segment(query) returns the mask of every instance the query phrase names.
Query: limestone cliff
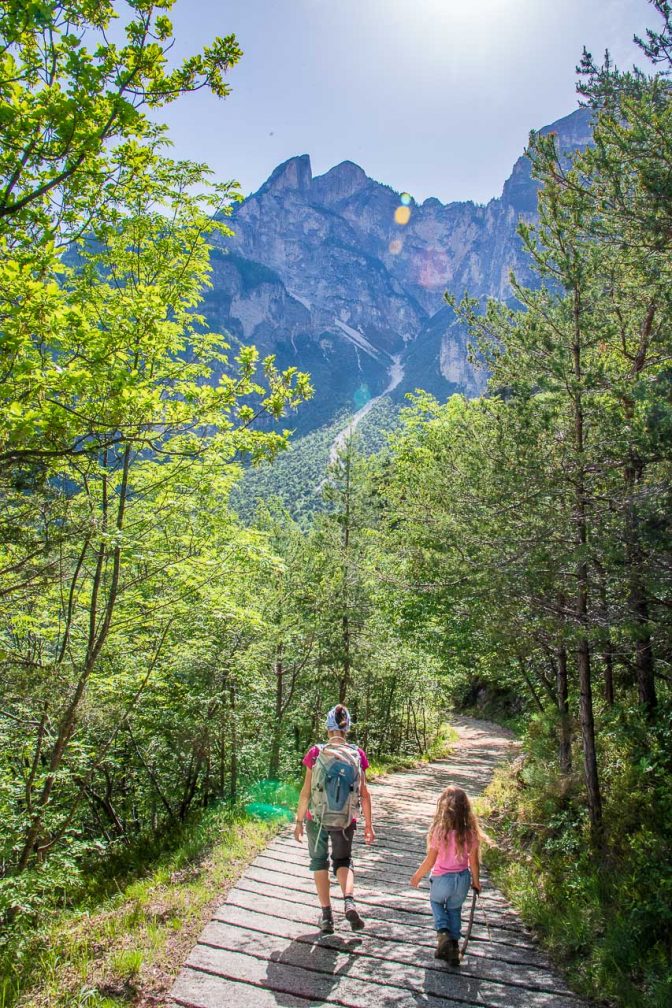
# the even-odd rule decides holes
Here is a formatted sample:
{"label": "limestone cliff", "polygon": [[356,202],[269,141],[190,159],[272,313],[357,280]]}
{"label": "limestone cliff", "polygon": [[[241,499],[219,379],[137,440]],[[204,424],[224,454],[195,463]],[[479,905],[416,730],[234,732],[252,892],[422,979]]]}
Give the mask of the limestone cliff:
{"label": "limestone cliff", "polygon": [[[231,222],[236,236],[221,241],[213,256],[213,286],[204,308],[211,326],[240,340],[255,343],[263,353],[276,353],[280,366],[296,365],[311,372],[318,394],[296,417],[296,427],[305,432],[329,419],[341,409],[354,407],[387,388],[392,359],[400,356],[405,376],[393,393],[398,397],[421,386],[441,397],[456,391],[477,395],[485,379],[467,363],[467,335],[443,300],[444,291],[508,298],[510,270],[527,280],[529,275],[516,232],[517,219],[535,215],[536,189],[526,156],[518,159],[500,197],[483,206],[468,202],[443,204],[433,197],[419,204],[369,177],[354,163],[346,160],[321,176],[313,177],[309,156],[299,155],[277,167],[266,182],[237,208]],[[589,113],[582,108],[542,130],[557,132],[562,150],[571,151],[590,143]],[[407,222],[394,215],[401,205]]]}

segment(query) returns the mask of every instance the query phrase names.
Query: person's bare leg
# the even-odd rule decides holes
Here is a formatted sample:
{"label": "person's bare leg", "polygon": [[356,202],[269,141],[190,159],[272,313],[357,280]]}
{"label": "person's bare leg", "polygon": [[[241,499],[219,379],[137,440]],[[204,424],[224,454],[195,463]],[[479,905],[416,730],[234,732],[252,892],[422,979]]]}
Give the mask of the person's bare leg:
{"label": "person's bare leg", "polygon": [[353,896],[354,892],[354,873],[351,867],[342,867],[337,869],[336,875],[344,897]]}
{"label": "person's bare leg", "polygon": [[323,934],[332,934],[334,930],[333,917],[330,898],[330,883],[328,870],[320,870],[314,872],[314,881],[321,909],[321,915],[319,923],[319,927]]}
{"label": "person's bare leg", "polygon": [[330,887],[329,874],[328,870],[321,870],[313,873],[314,877],[315,886],[321,907],[327,907],[331,905],[330,894]]}

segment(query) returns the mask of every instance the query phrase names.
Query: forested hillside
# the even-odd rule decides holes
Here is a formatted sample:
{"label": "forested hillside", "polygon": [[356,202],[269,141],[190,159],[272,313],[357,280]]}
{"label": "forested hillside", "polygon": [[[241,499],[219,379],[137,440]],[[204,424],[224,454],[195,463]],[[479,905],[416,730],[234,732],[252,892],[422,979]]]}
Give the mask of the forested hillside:
{"label": "forested hillside", "polygon": [[245,467],[231,494],[231,503],[237,514],[245,521],[252,521],[259,506],[271,501],[285,509],[302,529],[308,529],[317,512],[329,510],[329,503],[324,492],[329,477],[328,466],[341,438],[348,438],[362,455],[369,455],[386,447],[389,434],[399,426],[399,408],[389,397],[382,397],[356,426],[353,436],[349,435],[348,425],[351,418],[349,414],[338,416],[335,421],[302,437],[292,437],[285,451],[275,458]]}
{"label": "forested hillside", "polygon": [[[419,392],[383,441],[366,428],[344,445],[317,497],[314,481],[336,433],[325,427],[293,448],[263,420],[286,427],[312,392],[311,377],[244,346],[233,353],[200,313],[211,278],[213,227],[223,232],[236,187],[212,185],[205,167],[168,160],[155,119],[161,106],[202,86],[226,96],[226,71],[241,56],[234,37],[222,38],[176,67],[167,61],[174,35],[164,7],[130,0],[124,44],[108,40],[113,5],[74,2],[45,8],[11,4],[0,17],[3,131],[0,149],[0,355],[0,651],[4,665],[0,711],[0,915],[3,925],[1,1004],[29,1003],[31,985],[44,981],[49,921],[68,908],[86,907],[147,866],[145,860],[216,813],[232,819],[271,782],[296,780],[301,754],[321,733],[325,708],[345,700],[354,714],[356,739],[377,760],[431,753],[450,706],[474,707],[514,723],[524,739],[525,757],[489,793],[489,829],[497,843],[489,864],[581,991],[612,1005],[664,1008],[672,997],[671,747],[672,343],[672,13],[668,3],[655,3],[663,25],[641,44],[648,71],[625,73],[585,56],[579,84],[593,118],[595,142],[567,164],[552,133],[531,138],[530,157],[540,189],[537,225],[521,225],[531,286],[512,281],[519,311],[501,302],[450,301],[491,375],[485,396],[441,401]],[[50,1004],[136,1004],[133,985],[106,993],[75,978]]]}

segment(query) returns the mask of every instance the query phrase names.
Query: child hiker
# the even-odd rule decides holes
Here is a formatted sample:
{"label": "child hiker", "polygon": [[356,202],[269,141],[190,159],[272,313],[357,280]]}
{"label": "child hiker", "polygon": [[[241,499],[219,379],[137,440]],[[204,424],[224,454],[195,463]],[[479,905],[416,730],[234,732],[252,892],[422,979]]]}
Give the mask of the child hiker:
{"label": "child hiker", "polygon": [[364,840],[371,844],[375,838],[372,823],[371,797],[366,784],[365,772],[369,765],[366,753],[346,740],[351,721],[347,708],[340,704],[329,711],[326,722],[328,741],[311,747],[302,761],[307,770],[299,799],[294,837],[302,843],[305,818],[311,869],[321,907],[319,926],[323,934],[333,934],[334,928],[328,868],[329,844],[333,870],[343,892],[345,916],[354,932],[366,926],[357,910],[354,898],[354,877],[351,852],[360,801],[364,820]]}
{"label": "child hiker", "polygon": [[461,934],[461,911],[470,887],[480,894],[479,855],[481,832],[466,792],[458,786],[448,786],[438,799],[435,815],[427,837],[427,856],[410,880],[413,887],[418,887],[423,877],[430,871],[430,902],[437,933],[436,958],[443,959],[453,966],[460,964],[459,941]]}

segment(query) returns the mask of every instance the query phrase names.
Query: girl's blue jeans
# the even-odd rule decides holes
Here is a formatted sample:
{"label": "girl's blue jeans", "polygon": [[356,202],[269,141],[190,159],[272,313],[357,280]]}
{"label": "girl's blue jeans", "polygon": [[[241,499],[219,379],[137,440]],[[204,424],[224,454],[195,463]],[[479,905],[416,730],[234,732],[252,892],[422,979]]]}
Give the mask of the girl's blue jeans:
{"label": "girl's blue jeans", "polygon": [[451,872],[438,876],[430,878],[430,902],[436,930],[447,932],[454,940],[459,940],[461,933],[461,914],[462,906],[467,896],[471,883],[471,875],[469,869],[457,872]]}

